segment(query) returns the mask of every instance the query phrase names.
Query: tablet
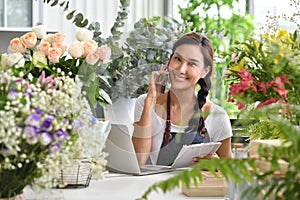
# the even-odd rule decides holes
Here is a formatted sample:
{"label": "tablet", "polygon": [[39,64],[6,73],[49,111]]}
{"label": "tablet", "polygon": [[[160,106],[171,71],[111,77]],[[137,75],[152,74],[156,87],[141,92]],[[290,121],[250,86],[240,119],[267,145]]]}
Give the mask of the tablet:
{"label": "tablet", "polygon": [[198,157],[202,158],[210,154],[214,154],[217,151],[221,144],[221,142],[211,142],[207,143],[204,143],[188,145],[183,145],[182,149],[180,151],[174,161],[172,165],[172,168],[184,168],[193,165],[192,160],[193,157]]}

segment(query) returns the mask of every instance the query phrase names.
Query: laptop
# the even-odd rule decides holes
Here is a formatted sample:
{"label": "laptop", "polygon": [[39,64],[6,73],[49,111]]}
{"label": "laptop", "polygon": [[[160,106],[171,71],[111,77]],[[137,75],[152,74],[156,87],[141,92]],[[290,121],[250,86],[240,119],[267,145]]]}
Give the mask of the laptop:
{"label": "laptop", "polygon": [[130,133],[129,133],[127,125],[123,124],[111,124],[111,129],[107,138],[105,145],[104,152],[108,153],[108,156],[106,158],[107,162],[107,166],[106,166],[109,171],[114,172],[135,175],[144,175],[168,172],[174,170],[169,166],[165,166],[147,165],[140,167],[136,156]]}

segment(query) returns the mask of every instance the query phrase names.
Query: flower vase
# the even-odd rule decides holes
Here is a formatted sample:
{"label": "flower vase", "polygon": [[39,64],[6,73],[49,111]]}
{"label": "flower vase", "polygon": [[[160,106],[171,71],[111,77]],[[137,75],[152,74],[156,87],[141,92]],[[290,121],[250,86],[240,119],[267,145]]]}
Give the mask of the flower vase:
{"label": "flower vase", "polygon": [[112,123],[123,124],[127,125],[129,133],[132,134],[133,132],[134,114],[134,110],[135,106],[136,98],[120,98],[118,99],[110,105],[107,106],[104,110],[104,117]]}

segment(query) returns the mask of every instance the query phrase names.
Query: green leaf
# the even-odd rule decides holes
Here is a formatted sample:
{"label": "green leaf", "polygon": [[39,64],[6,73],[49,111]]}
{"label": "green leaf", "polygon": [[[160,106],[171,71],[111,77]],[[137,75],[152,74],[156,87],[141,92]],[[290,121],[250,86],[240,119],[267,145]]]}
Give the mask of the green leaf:
{"label": "green leaf", "polygon": [[54,2],[49,6],[56,6],[58,4],[59,0],[54,0]]}
{"label": "green leaf", "polygon": [[71,11],[71,12],[67,14],[66,18],[67,20],[71,20],[74,16],[74,13],[77,11],[75,10]]}
{"label": "green leaf", "polygon": [[99,94],[101,98],[101,100],[103,100],[107,102],[108,104],[112,104],[112,102],[110,98],[110,97],[106,91],[100,88],[99,90]]}

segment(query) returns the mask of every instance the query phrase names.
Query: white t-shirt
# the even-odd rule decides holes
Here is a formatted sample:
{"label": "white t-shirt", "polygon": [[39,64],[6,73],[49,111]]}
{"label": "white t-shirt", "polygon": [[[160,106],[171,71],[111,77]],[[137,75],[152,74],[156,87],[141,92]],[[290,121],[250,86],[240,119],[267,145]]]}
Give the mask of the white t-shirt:
{"label": "white t-shirt", "polygon": [[[232,136],[232,132],[230,120],[226,111],[221,107],[217,105],[212,103],[212,105],[210,109],[209,114],[205,120],[205,126],[208,132],[210,139],[215,142],[224,140]],[[156,114],[155,110],[153,108],[152,115],[152,147],[151,151],[150,156],[152,163],[156,163],[159,151],[163,140],[163,136],[165,131],[165,120]],[[144,105],[144,101],[147,95],[148,94],[143,94],[137,98],[135,106],[134,118],[134,122],[139,121],[141,117]],[[181,133],[185,130],[186,126],[180,126],[171,124],[171,132],[181,132]]]}

